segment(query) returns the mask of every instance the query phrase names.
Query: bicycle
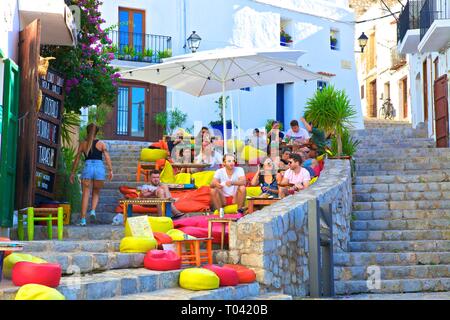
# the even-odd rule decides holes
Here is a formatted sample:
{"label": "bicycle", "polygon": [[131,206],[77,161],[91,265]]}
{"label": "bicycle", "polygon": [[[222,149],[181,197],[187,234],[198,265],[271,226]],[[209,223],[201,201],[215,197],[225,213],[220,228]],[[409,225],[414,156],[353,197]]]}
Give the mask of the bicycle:
{"label": "bicycle", "polygon": [[386,119],[392,120],[395,116],[395,110],[390,98],[386,98],[384,102],[383,103],[381,110],[380,111],[382,116],[383,114],[385,120]]}

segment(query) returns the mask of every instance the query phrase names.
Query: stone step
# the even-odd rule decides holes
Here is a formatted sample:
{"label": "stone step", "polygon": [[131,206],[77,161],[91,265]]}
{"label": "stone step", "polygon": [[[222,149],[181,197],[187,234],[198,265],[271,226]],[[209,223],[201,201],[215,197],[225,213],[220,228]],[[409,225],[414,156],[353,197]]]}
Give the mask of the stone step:
{"label": "stone step", "polygon": [[360,231],[393,230],[428,230],[431,232],[437,230],[441,230],[443,231],[450,230],[450,219],[447,218],[443,219],[429,219],[423,218],[421,219],[397,219],[375,220],[356,220],[351,222],[351,227],[352,231]]}
{"label": "stone step", "polygon": [[[64,295],[67,300],[96,300],[147,292],[151,292],[164,289],[178,287],[179,276],[180,270],[162,272],[149,270],[142,268],[136,269],[122,269],[105,271],[105,272],[83,275],[76,275],[66,276],[61,279],[61,284],[56,289]],[[13,299],[19,287],[15,287],[10,283],[5,283],[0,289],[0,299]]]}
{"label": "stone step", "polygon": [[450,209],[450,200],[436,200],[432,201],[426,200],[418,200],[414,201],[384,201],[378,202],[374,201],[370,202],[353,202],[353,208],[355,211],[384,210],[421,210],[444,209]]}
{"label": "stone step", "polygon": [[450,240],[416,240],[412,241],[349,241],[349,250],[353,252],[399,252],[403,251],[422,252],[450,251]]}
{"label": "stone step", "polygon": [[354,201],[359,202],[382,201],[398,201],[421,200],[431,200],[429,201],[438,200],[450,200],[450,191],[418,191],[416,192],[402,192],[368,193],[354,193],[353,196]]}
{"label": "stone step", "polygon": [[[369,176],[388,175],[396,176],[401,175],[416,175],[422,173],[427,170],[419,169],[415,169],[417,170],[411,169],[407,169],[409,170],[378,170],[374,171],[368,170],[360,170],[355,173],[359,176]],[[433,170],[435,171],[430,171],[430,173],[441,172],[444,170]]]}
{"label": "stone step", "polygon": [[[123,226],[100,225],[92,224],[85,227],[70,225],[65,225],[63,233],[64,239],[69,240],[119,240],[124,237],[124,230]],[[41,226],[36,226],[35,229],[34,239],[37,240],[47,240],[47,227]],[[11,231],[11,237],[16,240],[18,239],[17,234],[17,228],[13,228]],[[57,229],[55,225],[53,228],[53,236],[55,240],[57,237]],[[27,231],[25,226],[25,239],[27,239]],[[59,243],[64,243],[63,242],[59,241]],[[34,242],[39,243],[39,241]]]}
{"label": "stone step", "polygon": [[440,292],[427,292],[405,293],[383,294],[366,294],[344,295],[336,296],[335,299],[340,300],[401,300],[450,300],[450,291],[444,291]]}
{"label": "stone step", "polygon": [[431,292],[450,291],[450,278],[418,278],[416,279],[407,279],[385,280],[381,280],[380,289],[368,289],[366,280],[344,281],[335,281],[335,291],[337,295],[368,293],[392,293],[415,292]]}
{"label": "stone step", "polygon": [[405,162],[398,161],[389,163],[369,164],[362,164],[356,163],[355,168],[358,176],[360,171],[363,176],[365,172],[396,171],[402,172],[417,171],[425,172],[431,170],[450,169],[450,161],[442,162],[431,162],[423,163]]}
{"label": "stone step", "polygon": [[244,298],[243,300],[293,300],[293,298],[292,296],[280,293],[274,292],[273,293],[269,292],[269,293],[262,294],[257,296],[252,296],[248,298]]}
{"label": "stone step", "polygon": [[365,158],[355,158],[356,164],[360,165],[383,164],[392,164],[392,163],[396,164],[401,163],[401,164],[412,163],[433,163],[446,162],[450,161],[450,154],[446,155],[442,155],[432,156],[427,155],[423,156],[414,156],[395,159],[395,161],[392,161],[392,158],[381,157]]}
{"label": "stone step", "polygon": [[60,264],[64,275],[81,273],[82,274],[117,269],[139,268],[143,267],[144,254],[138,253],[103,252],[52,252],[45,251],[41,252],[25,252],[41,258],[51,263],[56,263]]}
{"label": "stone step", "polygon": [[450,182],[450,170],[443,170],[439,172],[434,172],[422,173],[407,175],[403,174],[395,175],[366,176],[355,176],[355,186],[363,184],[393,184],[416,183],[421,183],[444,182]]}
{"label": "stone step", "polygon": [[366,266],[370,265],[387,266],[391,265],[396,266],[427,265],[438,265],[442,264],[446,265],[450,264],[450,252],[434,252],[397,252],[399,253],[391,252],[356,252],[334,253],[334,260],[335,266],[343,266],[347,267],[358,266]]}
{"label": "stone step", "polygon": [[[450,278],[450,265],[414,265],[412,266],[378,266],[380,278],[383,281],[387,280],[402,279],[431,278]],[[337,281],[367,280],[371,275],[373,266],[354,266],[350,267],[334,267],[334,276]]]}
{"label": "stone step", "polygon": [[351,237],[351,241],[371,241],[375,242],[380,241],[402,241],[425,240],[450,240],[450,228],[447,222],[447,230],[430,230],[426,229],[412,230],[354,230],[352,225]]}
{"label": "stone step", "polygon": [[41,241],[24,241],[24,252],[106,252],[115,252],[119,251],[120,240],[61,240],[45,240]]}
{"label": "stone step", "polygon": [[255,282],[250,284],[243,284],[236,286],[219,287],[218,289],[212,290],[208,290],[194,291],[181,288],[172,288],[154,291],[153,292],[141,293],[113,297],[107,300],[240,300],[257,296],[259,293],[259,283]]}
{"label": "stone step", "polygon": [[[435,225],[439,225],[448,220],[450,221],[450,210],[443,210],[375,210],[357,211],[353,211],[353,222],[361,221],[362,220],[366,221],[375,220],[393,220],[406,221],[406,225],[409,225],[409,222],[412,221],[410,225],[412,226],[415,220],[427,219],[424,221],[430,228]],[[398,227],[405,223],[394,223]]]}
{"label": "stone step", "polygon": [[357,184],[353,186],[353,191],[355,194],[364,193],[382,193],[413,192],[427,192],[446,191],[450,191],[450,182],[437,182],[423,183],[419,182],[413,183],[403,183],[381,184]]}
{"label": "stone step", "polygon": [[371,149],[358,149],[353,156],[354,159],[360,160],[367,159],[386,158],[386,155],[391,154],[395,154],[395,160],[408,158],[416,156],[425,157],[423,156],[437,157],[441,156],[448,157],[450,153],[448,148],[403,148],[399,149],[393,148],[386,148],[382,149],[378,148]]}

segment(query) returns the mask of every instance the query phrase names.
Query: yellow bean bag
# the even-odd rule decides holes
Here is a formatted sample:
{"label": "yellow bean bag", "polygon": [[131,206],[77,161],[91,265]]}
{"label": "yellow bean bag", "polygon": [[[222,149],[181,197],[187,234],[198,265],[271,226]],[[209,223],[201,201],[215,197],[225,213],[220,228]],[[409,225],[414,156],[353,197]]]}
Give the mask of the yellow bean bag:
{"label": "yellow bean bag", "polygon": [[326,154],[323,154],[317,157],[316,158],[317,161],[320,161],[324,159],[325,155]]}
{"label": "yellow bean bag", "polygon": [[[244,148],[245,144],[243,141],[235,139],[236,152],[242,152],[240,151]],[[228,150],[233,150],[233,140],[229,139],[231,140],[227,140],[227,146]]]}
{"label": "yellow bean bag", "polygon": [[189,268],[184,270],[180,274],[179,283],[180,287],[185,289],[192,290],[208,290],[217,289],[219,286],[220,280],[218,276],[214,272],[204,268]]}
{"label": "yellow bean bag", "polygon": [[[233,205],[228,205],[224,207],[224,214],[236,214],[238,210],[238,205],[236,204],[231,204]],[[219,211],[217,209],[214,211],[214,215],[219,215]]]}
{"label": "yellow bean bag", "polygon": [[173,229],[166,232],[166,234],[170,236],[174,241],[179,240],[184,240],[186,236],[186,238],[195,238],[186,234],[182,231],[177,229]]}
{"label": "yellow bean bag", "polygon": [[254,186],[252,187],[246,187],[246,196],[249,197],[259,197],[257,196],[261,195],[262,191],[260,186]]}
{"label": "yellow bean bag", "polygon": [[154,162],[160,159],[165,159],[167,156],[167,151],[162,149],[154,149],[144,148],[141,150],[140,161],[149,162]]}
{"label": "yellow bean bag", "polygon": [[173,168],[170,163],[170,162],[166,160],[163,168],[160,175],[160,180],[162,183],[166,183],[170,184],[175,183],[175,179],[174,175]]}
{"label": "yellow bean bag", "polygon": [[157,242],[154,238],[142,237],[125,237],[121,240],[120,245],[120,252],[123,253],[146,253],[150,250],[157,248]]}
{"label": "yellow bean bag", "polygon": [[252,146],[248,146],[247,144],[242,150],[241,155],[241,159],[243,159],[251,163],[256,163],[256,162],[259,158],[264,157],[267,155],[266,152],[263,151],[255,148]]}
{"label": "yellow bean bag", "polygon": [[[153,232],[158,232],[165,233],[170,230],[174,228],[173,222],[171,218],[167,217],[159,217],[147,216],[150,225]],[[125,224],[125,237],[132,237],[132,235],[131,230],[127,221]]]}
{"label": "yellow bean bag", "polygon": [[4,277],[10,279],[12,275],[12,270],[14,266],[17,262],[25,262],[42,263],[46,263],[48,262],[38,257],[35,257],[29,254],[19,253],[13,253],[4,258],[3,265],[3,273]]}
{"label": "yellow bean bag", "polygon": [[190,184],[191,182],[191,174],[189,173],[177,173],[179,174],[175,175],[175,184]]}
{"label": "yellow bean bag", "polygon": [[194,173],[191,175],[194,180],[195,187],[198,188],[205,186],[210,186],[211,183],[213,179],[215,172],[216,171],[204,171],[200,172]]}
{"label": "yellow bean bag", "polygon": [[14,300],[65,300],[65,297],[60,292],[53,288],[38,284],[27,284],[19,288]]}
{"label": "yellow bean bag", "polygon": [[309,184],[311,185],[315,183],[317,181],[318,177],[314,177],[310,180]]}

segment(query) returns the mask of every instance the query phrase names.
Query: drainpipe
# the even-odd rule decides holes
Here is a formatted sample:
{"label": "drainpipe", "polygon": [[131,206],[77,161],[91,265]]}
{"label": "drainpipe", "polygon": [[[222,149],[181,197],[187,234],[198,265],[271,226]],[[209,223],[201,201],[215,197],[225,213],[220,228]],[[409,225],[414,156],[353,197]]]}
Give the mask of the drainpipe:
{"label": "drainpipe", "polygon": [[187,15],[186,4],[186,0],[183,0],[183,29],[184,45],[183,47],[185,51],[186,54],[187,52],[187,32],[186,34],[187,26]]}

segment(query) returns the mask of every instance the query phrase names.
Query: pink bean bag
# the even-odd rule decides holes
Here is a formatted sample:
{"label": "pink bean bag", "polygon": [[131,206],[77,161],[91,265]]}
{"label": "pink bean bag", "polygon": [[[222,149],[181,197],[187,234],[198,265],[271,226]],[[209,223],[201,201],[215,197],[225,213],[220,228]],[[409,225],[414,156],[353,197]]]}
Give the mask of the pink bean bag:
{"label": "pink bean bag", "polygon": [[15,286],[22,286],[28,284],[38,284],[43,285],[49,287],[55,288],[59,286],[62,272],[62,268],[59,264],[49,263],[41,263],[23,262],[19,262],[14,265],[12,272],[12,281]]}
{"label": "pink bean bag", "polygon": [[181,269],[181,259],[175,252],[168,250],[151,250],[147,252],[144,258],[144,267],[151,270],[164,271]]}
{"label": "pink bean bag", "polygon": [[248,268],[241,265],[235,264],[226,264],[222,267],[234,269],[237,273],[239,278],[239,283],[251,283],[255,281],[256,281],[256,273],[252,270]]}
{"label": "pink bean bag", "polygon": [[206,265],[202,267],[205,268],[216,273],[220,280],[220,286],[235,286],[239,284],[239,277],[237,271],[233,269],[210,264],[212,265]]}

